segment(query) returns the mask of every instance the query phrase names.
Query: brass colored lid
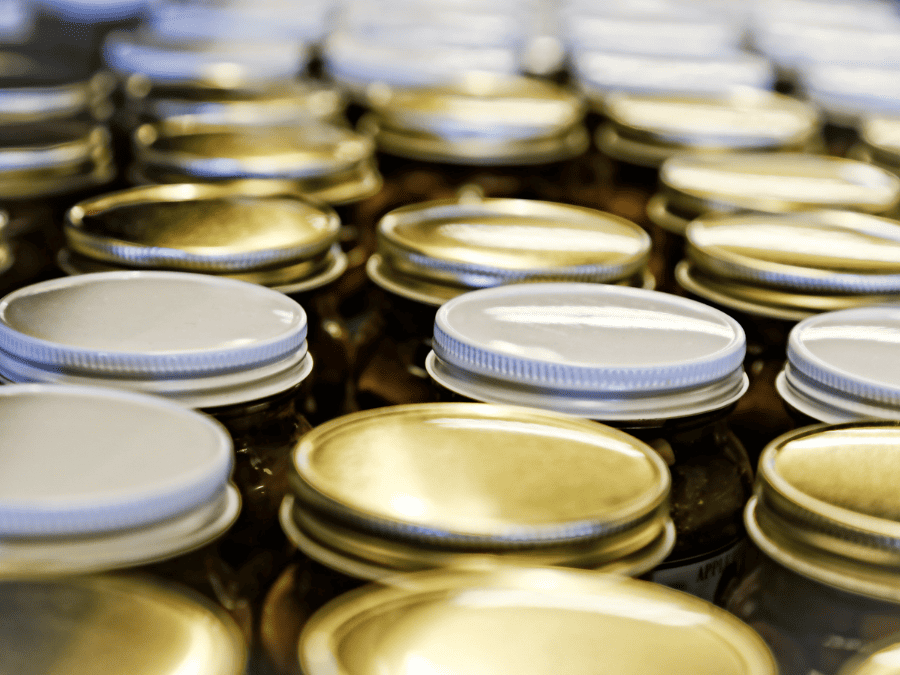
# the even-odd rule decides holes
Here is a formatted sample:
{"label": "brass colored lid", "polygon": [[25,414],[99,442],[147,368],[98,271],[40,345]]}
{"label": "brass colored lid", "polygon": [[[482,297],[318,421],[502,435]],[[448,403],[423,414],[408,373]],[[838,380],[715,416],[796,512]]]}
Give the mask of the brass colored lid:
{"label": "brass colored lid", "polygon": [[900,172],[900,117],[871,117],[864,120],[860,128],[860,135],[868,151],[876,163],[895,172]]}
{"label": "brass colored lid", "polygon": [[361,120],[359,129],[374,138],[379,150],[402,157],[455,164],[539,164],[566,159],[582,154],[588,147],[588,138],[583,122],[586,106],[578,94],[548,82],[535,79],[475,71],[454,82],[438,86],[403,89],[376,88],[370,99],[372,113]]}
{"label": "brass colored lid", "polygon": [[245,127],[203,124],[191,117],[141,127],[133,135],[138,172],[151,182],[214,182],[232,180],[279,180],[289,182],[306,195],[330,204],[358,201],[380,190],[381,179],[373,160],[374,147],[371,140],[344,127],[322,123],[293,127]]}
{"label": "brass colored lid", "polygon": [[900,423],[871,421],[808,427],[783,435],[768,445],[760,459],[755,496],[746,508],[746,526],[755,543],[769,556],[791,570],[825,584],[855,593],[900,603],[900,493],[896,488],[900,462]]}
{"label": "brass colored lid", "polygon": [[650,248],[650,236],[634,223],[613,215],[587,208],[534,200],[506,199],[462,199],[434,201],[399,208],[386,215],[378,224],[378,253],[370,259],[368,270],[374,282],[390,291],[419,302],[437,306],[467,290],[510,283],[530,281],[583,281],[613,283],[638,277],[646,266]]}
{"label": "brass colored lid", "polygon": [[670,479],[666,465],[656,452],[630,435],[600,424],[522,408],[462,403],[441,403],[397,406],[351,414],[319,426],[303,438],[293,454],[292,495],[282,513],[287,533],[304,552],[353,576],[377,578],[390,572],[444,566],[479,555],[493,554],[534,563],[591,567],[628,574],[642,574],[661,562],[671,544],[668,498]]}
{"label": "brass colored lid", "polygon": [[220,274],[283,289],[315,288],[337,277],[346,267],[346,258],[337,245],[340,222],[331,207],[311,202],[295,194],[258,193],[229,186],[205,184],[174,184],[126,189],[84,201],[69,210],[64,230],[69,248],[62,261],[74,271],[94,271],[98,263],[111,269],[162,269]]}
{"label": "brass colored lid", "polygon": [[71,578],[55,581],[0,583],[0,642],[6,646],[0,653],[0,672],[21,675],[198,675],[242,675],[245,671],[247,652],[239,629],[225,612],[199,595],[181,588],[144,579],[113,576]]}
{"label": "brass colored lid", "polygon": [[813,107],[796,99],[772,92],[753,90],[739,90],[731,95],[713,96],[668,96],[619,92],[609,95],[604,102],[604,110],[609,122],[598,131],[597,144],[604,153],[622,161],[650,166],[659,166],[666,159],[683,150],[714,152],[741,150],[804,150],[812,147],[818,139],[820,119]]}
{"label": "brass colored lid", "polygon": [[880,168],[853,160],[827,156],[790,153],[742,153],[682,154],[668,159],[660,169],[661,199],[648,206],[648,215],[662,227],[683,235],[686,223],[705,213],[747,210],[768,213],[785,213],[815,209],[833,208],[879,214],[888,212],[900,203],[900,178]]}
{"label": "brass colored lid", "polygon": [[891,642],[887,646],[883,646],[879,649],[867,649],[865,654],[853,658],[846,662],[841,668],[837,675],[900,675],[900,643],[895,642],[896,637],[890,637]]}
{"label": "brass colored lid", "polygon": [[686,231],[686,263],[676,273],[688,290],[716,303],[753,314],[796,321],[818,312],[886,301],[900,297],[900,221],[847,211],[813,211],[784,215],[756,214],[706,216],[691,222]]}
{"label": "brass colored lid", "polygon": [[564,671],[572,675],[665,673],[675,675],[775,675],[778,669],[768,648],[758,634],[734,616],[698,598],[651,583],[592,572],[546,568],[507,567],[484,570],[454,570],[425,572],[396,579],[394,585],[372,585],[345,595],[313,616],[300,636],[299,665],[306,675],[374,675],[387,672],[424,672],[457,675],[489,672],[495,675],[534,675]]}

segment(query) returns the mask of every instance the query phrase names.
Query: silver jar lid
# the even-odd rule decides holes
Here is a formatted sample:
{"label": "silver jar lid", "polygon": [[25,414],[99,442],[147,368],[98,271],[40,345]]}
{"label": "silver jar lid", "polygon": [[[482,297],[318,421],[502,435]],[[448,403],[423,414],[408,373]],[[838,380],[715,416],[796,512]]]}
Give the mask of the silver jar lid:
{"label": "silver jar lid", "polygon": [[223,427],[210,418],[158,397],[99,388],[46,385],[12,385],[0,387],[0,418],[4,428],[0,485],[0,579],[105,571],[139,566],[181,555],[215,540],[234,523],[240,508],[240,498],[230,479],[233,461],[232,441]]}
{"label": "silver jar lid", "polygon": [[665,464],[657,452],[628,434],[603,425],[534,410],[472,403],[438,403],[389,407],[346,415],[320,426],[303,438],[293,453],[293,470],[289,478],[292,493],[282,505],[281,524],[291,540],[308,556],[355,578],[376,579],[401,571],[440,567],[499,555],[507,562],[572,566],[636,576],[653,569],[669,554],[675,539],[668,508],[670,478]]}
{"label": "silver jar lid", "polygon": [[603,421],[663,419],[688,416],[721,409],[739,400],[749,385],[742,366],[746,342],[744,332],[733,318],[698,302],[655,291],[598,284],[553,283],[549,284],[521,284],[469,292],[445,303],[436,314],[433,348],[426,361],[429,374],[440,385],[463,396],[480,401],[536,407]]}
{"label": "silver jar lid", "polygon": [[896,423],[873,422],[830,426],[821,425],[800,429],[781,436],[766,447],[760,459],[755,495],[746,506],[745,520],[750,536],[765,554],[792,571],[835,588],[900,604],[900,586],[897,582],[900,542],[900,504],[897,497],[896,480],[900,459],[900,430]]}
{"label": "silver jar lid", "polygon": [[347,259],[337,243],[340,222],[334,211],[326,205],[311,202],[297,194],[286,193],[264,187],[255,191],[235,186],[203,184],[175,184],[132,188],[82,201],[69,210],[64,227],[67,245],[60,255],[59,264],[69,274],[130,269],[139,270],[162,269],[220,275],[261,284],[286,293],[296,293],[318,288],[338,278],[347,266]]}
{"label": "silver jar lid", "polygon": [[282,392],[302,382],[313,368],[306,344],[307,318],[302,307],[284,294],[250,283],[207,275],[172,272],[107,272],[50,280],[13,291],[0,302],[0,376],[7,381],[98,385],[158,394],[198,409],[251,401]]}
{"label": "silver jar lid", "polygon": [[433,201],[400,208],[389,213],[378,223],[378,252],[370,258],[367,268],[370,278],[384,289],[417,302],[437,306],[467,290],[511,283],[542,281],[584,281],[602,283],[650,284],[646,266],[650,249],[650,235],[633,223],[613,215],[587,208],[534,200],[504,199],[469,199],[464,196],[457,200]]}
{"label": "silver jar lid", "polygon": [[788,363],[775,381],[780,396],[793,407],[815,419],[830,423],[867,419],[883,419],[900,420],[900,371],[897,367],[900,350],[900,306],[894,304],[849,309],[813,316],[799,323],[790,333],[787,352]]}

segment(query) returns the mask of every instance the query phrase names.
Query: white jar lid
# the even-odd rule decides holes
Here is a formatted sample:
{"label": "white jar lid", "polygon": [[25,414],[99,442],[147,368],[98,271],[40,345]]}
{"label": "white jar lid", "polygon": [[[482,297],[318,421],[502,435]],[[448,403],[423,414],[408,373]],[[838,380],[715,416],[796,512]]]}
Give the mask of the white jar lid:
{"label": "white jar lid", "polygon": [[790,405],[815,419],[829,423],[835,423],[867,419],[883,419],[900,420],[900,305],[881,305],[872,307],[854,308],[817,315],[800,322],[790,333],[787,353],[788,363],[775,382],[779,393]]}
{"label": "white jar lid", "polygon": [[139,272],[105,272],[42,282],[10,293],[0,303],[0,376],[11,382],[46,382],[111,386],[166,396],[198,409],[251,401],[289,389],[304,379],[313,367],[306,347],[307,317],[301,305],[279,292],[245,282],[199,274],[143,271]]}
{"label": "white jar lid", "polygon": [[746,342],[744,332],[737,322],[720,311],[691,300],[649,290],[581,283],[545,283],[508,286],[474,291],[450,300],[438,310],[435,322],[434,350],[427,358],[428,373],[442,386],[474,400],[537,407],[604,421],[680,418],[720,409],[738,400],[748,387],[742,366]]}
{"label": "white jar lid", "polygon": [[807,98],[822,108],[830,120],[838,124],[852,126],[861,116],[873,114],[900,115],[900,78],[897,73],[900,66],[900,60],[897,65],[881,67],[833,65],[817,65],[806,68],[799,74],[802,90]]}
{"label": "white jar lid", "polygon": [[[5,542],[0,551],[0,577],[28,573],[81,572],[129,567],[182,554],[219,536],[232,524],[239,511],[239,496],[229,482],[233,461],[232,442],[224,428],[212,419],[161,398],[94,387],[63,387],[51,385],[13,385],[0,387],[0,422],[4,430],[0,443],[0,537]],[[144,540],[132,545],[139,534]]]}
{"label": "white jar lid", "polygon": [[900,63],[900,16],[896,21],[886,23],[875,28],[855,27],[844,25],[821,25],[787,22],[775,22],[764,26],[757,37],[757,48],[784,68],[799,68],[814,64],[824,64],[887,67]]}

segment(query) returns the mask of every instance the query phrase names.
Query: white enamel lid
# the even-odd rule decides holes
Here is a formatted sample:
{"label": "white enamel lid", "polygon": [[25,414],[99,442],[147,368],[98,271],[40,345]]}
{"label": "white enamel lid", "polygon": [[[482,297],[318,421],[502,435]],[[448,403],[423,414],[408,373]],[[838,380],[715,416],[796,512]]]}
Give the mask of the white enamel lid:
{"label": "white enamel lid", "polygon": [[0,578],[32,573],[80,572],[128,567],[189,551],[221,535],[237,517],[240,499],[230,481],[233,461],[232,442],[225,429],[211,418],[158,397],[101,388],[48,385],[12,385],[0,387],[0,423],[5,431],[0,439],[0,539]]}
{"label": "white enamel lid", "polygon": [[806,97],[823,109],[831,121],[837,124],[852,126],[861,116],[869,114],[900,115],[900,79],[897,75],[900,62],[898,64],[878,67],[868,66],[848,66],[840,64],[824,64],[804,68],[800,75],[802,90]]}
{"label": "white enamel lid", "polygon": [[0,374],[6,381],[104,385],[162,395],[197,409],[251,401],[289,389],[304,379],[313,367],[306,348],[307,318],[302,306],[282,293],[250,283],[200,274],[143,271],[96,273],[38,283],[13,292],[0,301]]}
{"label": "white enamel lid", "polygon": [[787,353],[788,363],[775,382],[779,393],[790,405],[813,418],[828,423],[835,423],[867,419],[900,420],[900,303],[842,310],[813,316],[798,323],[790,333]]}
{"label": "white enamel lid", "polygon": [[603,421],[677,418],[717,410],[736,402],[748,387],[742,366],[746,342],[744,332],[737,322],[720,311],[691,300],[649,290],[581,283],[545,283],[508,286],[469,292],[447,302],[436,312],[434,347],[427,360],[428,373],[442,386],[474,400],[536,407]]}

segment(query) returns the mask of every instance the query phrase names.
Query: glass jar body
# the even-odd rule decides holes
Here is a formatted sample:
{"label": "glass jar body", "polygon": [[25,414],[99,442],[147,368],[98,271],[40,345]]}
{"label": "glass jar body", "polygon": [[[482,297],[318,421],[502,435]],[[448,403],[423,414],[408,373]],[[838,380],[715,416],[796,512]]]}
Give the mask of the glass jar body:
{"label": "glass jar body", "polygon": [[759,565],[737,585],[727,598],[726,608],[758,631],[772,649],[782,675],[835,675],[845,661],[861,652],[868,646],[900,631],[900,604],[867,597],[822,584],[792,571],[763,555]]}

